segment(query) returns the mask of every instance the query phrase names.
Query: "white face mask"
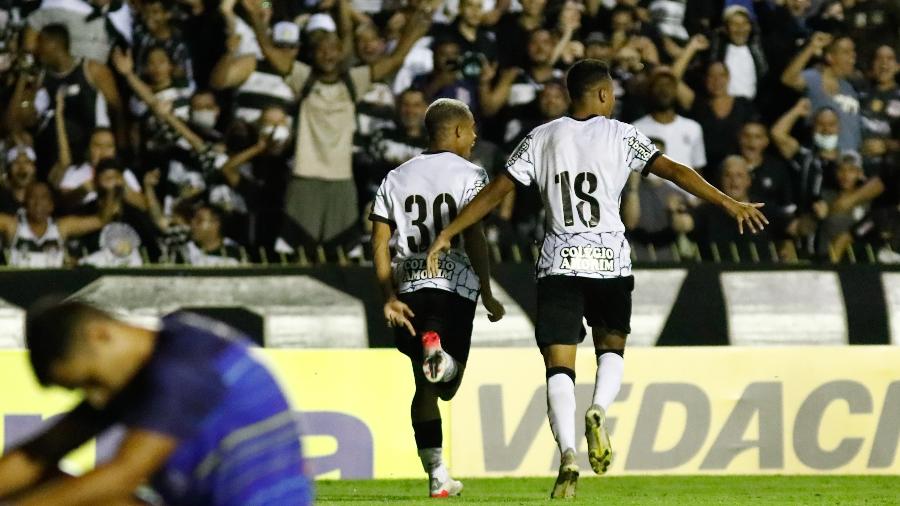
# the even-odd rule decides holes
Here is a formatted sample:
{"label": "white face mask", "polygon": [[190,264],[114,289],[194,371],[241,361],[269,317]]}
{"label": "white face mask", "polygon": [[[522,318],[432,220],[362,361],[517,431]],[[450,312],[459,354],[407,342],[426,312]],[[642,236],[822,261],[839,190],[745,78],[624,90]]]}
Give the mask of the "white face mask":
{"label": "white face mask", "polygon": [[828,151],[836,149],[838,145],[838,134],[832,134],[830,135],[815,133],[813,137],[814,142],[815,146],[824,151]]}
{"label": "white face mask", "polygon": [[283,125],[278,125],[276,126],[270,125],[263,128],[261,132],[262,136],[271,136],[272,140],[277,144],[284,143],[289,139],[290,135],[290,130],[287,126]]}
{"label": "white face mask", "polygon": [[195,110],[191,112],[191,121],[196,125],[210,129],[214,128],[217,121],[217,112],[213,110]]}

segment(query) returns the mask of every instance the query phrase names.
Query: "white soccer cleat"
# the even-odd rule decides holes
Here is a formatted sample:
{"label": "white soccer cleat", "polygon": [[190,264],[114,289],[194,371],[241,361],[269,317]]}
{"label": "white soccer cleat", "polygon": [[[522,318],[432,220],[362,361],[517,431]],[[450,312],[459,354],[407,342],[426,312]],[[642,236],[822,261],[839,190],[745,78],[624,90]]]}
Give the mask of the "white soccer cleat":
{"label": "white soccer cleat", "polygon": [[569,449],[562,453],[559,473],[551,493],[551,499],[570,499],[575,497],[577,482],[580,474],[574,450]]}
{"label": "white soccer cleat", "polygon": [[445,498],[453,496],[459,496],[463,489],[463,485],[461,482],[449,477],[444,481],[442,482],[435,476],[430,476],[430,498]]}
{"label": "white soccer cleat", "polygon": [[605,423],[605,411],[598,405],[594,404],[587,411],[585,415],[585,433],[588,445],[588,456],[590,464],[594,472],[601,475],[606,472],[611,462],[612,454],[612,449],[607,429]]}
{"label": "white soccer cleat", "polygon": [[423,369],[425,378],[432,383],[437,383],[443,381],[445,371],[447,368],[447,357],[441,346],[440,337],[436,332],[425,332],[422,337],[422,342],[424,354],[424,358]]}

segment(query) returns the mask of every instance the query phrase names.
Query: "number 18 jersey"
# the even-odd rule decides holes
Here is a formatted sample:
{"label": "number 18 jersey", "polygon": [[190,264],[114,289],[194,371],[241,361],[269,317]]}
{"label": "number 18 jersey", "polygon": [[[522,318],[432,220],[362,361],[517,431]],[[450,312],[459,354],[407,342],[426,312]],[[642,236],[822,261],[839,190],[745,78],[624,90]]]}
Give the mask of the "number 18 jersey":
{"label": "number 18 jersey", "polygon": [[397,241],[393,267],[399,293],[407,293],[426,288],[446,290],[476,302],[481,284],[464,249],[462,236],[455,237],[449,251],[441,256],[438,275],[430,278],[426,270],[426,253],[433,240],[456,216],[487,184],[487,174],[483,169],[450,152],[426,153],[413,158],[387,174],[376,194],[371,220],[387,223],[396,231]]}
{"label": "number 18 jersey", "polygon": [[536,184],[541,193],[546,215],[546,231],[537,265],[537,277],[560,275],[597,278],[623,277],[631,275],[630,247],[624,235],[625,228],[620,216],[620,198],[631,171],[645,172],[660,153],[651,141],[631,125],[607,118],[595,116],[584,120],[563,117],[535,128],[524,138],[508,160],[506,170],[509,176],[522,185]]}

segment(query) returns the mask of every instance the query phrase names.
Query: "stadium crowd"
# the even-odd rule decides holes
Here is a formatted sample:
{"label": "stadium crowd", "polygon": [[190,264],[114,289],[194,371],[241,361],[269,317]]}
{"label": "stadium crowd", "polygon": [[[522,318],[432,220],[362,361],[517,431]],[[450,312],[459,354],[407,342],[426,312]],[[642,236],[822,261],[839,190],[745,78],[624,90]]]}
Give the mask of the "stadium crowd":
{"label": "stadium crowd", "polygon": [[[72,265],[131,266],[160,262],[229,266],[274,258],[369,258],[368,216],[375,191],[387,172],[426,149],[423,116],[430,101],[444,96],[466,102],[476,114],[479,136],[472,159],[494,177],[530,129],[568,113],[568,96],[561,80],[566,66],[585,56],[611,63],[617,97],[616,118],[635,124],[669,156],[691,166],[734,199],[760,202],[773,225],[760,235],[739,235],[731,219],[656,177],[632,177],[622,197],[622,213],[637,261],[676,260],[849,261],[863,254],[872,261],[900,262],[900,99],[897,54],[900,37],[900,2],[893,0],[187,0],[0,0],[0,169],[0,226],[6,265],[33,267]],[[501,258],[522,258],[542,236],[542,204],[536,192],[523,189],[489,219],[489,238]]]}

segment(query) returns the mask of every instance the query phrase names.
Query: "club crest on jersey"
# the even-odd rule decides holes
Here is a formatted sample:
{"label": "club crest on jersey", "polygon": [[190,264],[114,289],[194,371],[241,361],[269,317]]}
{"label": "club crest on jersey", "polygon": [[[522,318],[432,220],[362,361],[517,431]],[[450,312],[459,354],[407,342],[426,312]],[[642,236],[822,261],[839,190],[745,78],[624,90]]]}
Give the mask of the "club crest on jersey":
{"label": "club crest on jersey", "polygon": [[625,139],[628,146],[634,153],[635,158],[639,159],[645,162],[649,160],[653,153],[653,151],[650,147],[643,143],[635,136],[632,136]]}
{"label": "club crest on jersey", "polygon": [[445,257],[438,260],[438,270],[436,276],[431,276],[426,269],[426,258],[408,258],[403,261],[402,266],[403,282],[410,282],[438,278],[451,279],[456,269],[456,262]]}
{"label": "club crest on jersey", "polygon": [[531,140],[533,136],[530,134],[524,137],[506,163],[506,167],[509,168],[525,154],[530,144]]}
{"label": "club crest on jersey", "polygon": [[614,262],[615,254],[612,248],[593,246],[573,246],[562,248],[559,253],[561,260],[560,269],[574,270],[582,272],[611,272],[615,270]]}

